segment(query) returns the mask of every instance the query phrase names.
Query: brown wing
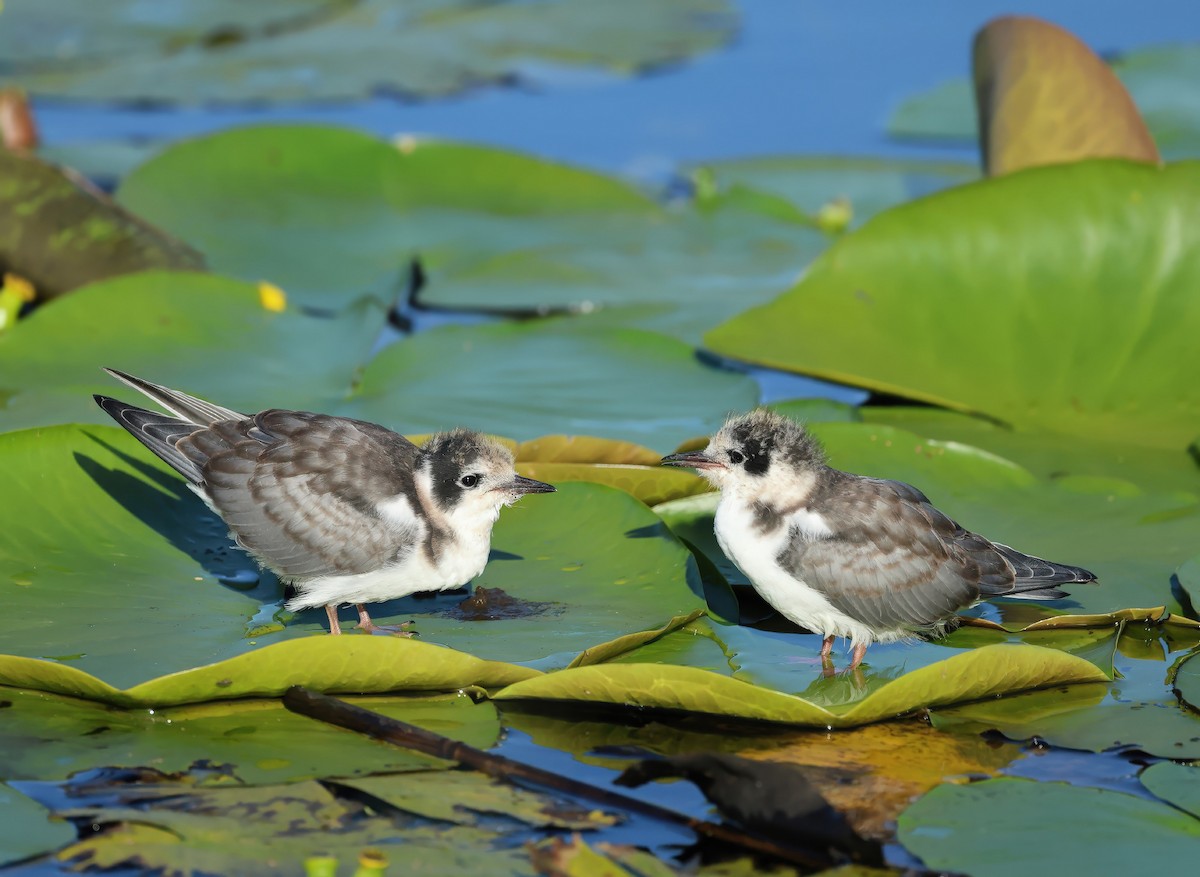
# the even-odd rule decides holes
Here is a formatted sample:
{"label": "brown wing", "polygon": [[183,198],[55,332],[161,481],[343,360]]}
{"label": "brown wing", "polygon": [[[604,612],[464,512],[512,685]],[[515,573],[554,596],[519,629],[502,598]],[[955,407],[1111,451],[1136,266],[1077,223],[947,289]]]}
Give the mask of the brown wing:
{"label": "brown wing", "polygon": [[838,500],[824,516],[834,535],[809,543],[793,532],[788,547],[777,559],[796,576],[821,593],[838,609],[871,627],[882,630],[933,628],[979,599],[982,591],[1013,580],[1012,568],[990,542],[964,529],[933,507],[921,492],[904,483],[842,475],[831,486]]}
{"label": "brown wing", "polygon": [[197,466],[204,478],[200,485],[239,543],[284,578],[294,579],[333,574],[346,575],[370,571],[413,550],[420,535],[420,522],[380,517],[379,504],[400,495],[408,496],[412,508],[418,508],[411,475],[419,450],[404,438],[374,424],[305,412],[270,410],[244,420],[222,422],[190,434],[178,442],[178,450]]}

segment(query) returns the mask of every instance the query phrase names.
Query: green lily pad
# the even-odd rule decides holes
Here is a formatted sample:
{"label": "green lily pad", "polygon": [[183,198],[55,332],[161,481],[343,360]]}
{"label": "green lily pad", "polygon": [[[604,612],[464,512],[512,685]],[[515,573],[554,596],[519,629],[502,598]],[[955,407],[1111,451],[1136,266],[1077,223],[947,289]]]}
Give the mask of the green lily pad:
{"label": "green lily pad", "polygon": [[[468,826],[433,827],[397,825],[391,818],[363,814],[361,807],[339,800],[320,783],[310,781],[281,786],[206,788],[185,794],[164,790],[170,797],[149,806],[112,806],[62,811],[64,815],[113,826],[59,852],[59,859],[76,870],[90,868],[107,869],[123,865],[180,877],[198,873],[251,877],[265,873],[298,874],[305,872],[305,860],[314,856],[331,856],[343,862],[356,862],[364,848],[379,847],[393,851],[407,875],[466,873],[483,875],[532,874],[520,849],[496,848],[504,834]],[[392,846],[399,836],[403,838],[403,847]]]}
{"label": "green lily pad", "polygon": [[1200,722],[1200,659],[1195,655],[1191,655],[1182,660],[1174,671],[1172,680],[1175,692],[1180,701],[1190,709]]}
{"label": "green lily pad", "polygon": [[0,808],[5,816],[0,822],[0,866],[5,865],[52,851],[74,840],[76,832],[73,826],[65,821],[51,820],[46,808],[5,784],[0,782]]}
{"label": "green lily pad", "polygon": [[415,296],[417,305],[443,310],[519,314],[623,308],[615,318],[626,324],[661,331],[695,344],[707,330],[753,304],[765,303],[791,284],[809,262],[826,247],[827,238],[816,230],[734,205],[686,208],[667,215],[562,217],[517,227],[510,223],[503,236],[463,238],[454,248],[429,261],[428,284]]}
{"label": "green lily pad", "polygon": [[1200,165],[1184,163],[1158,168],[1107,159],[1028,170],[949,190],[887,211],[833,245],[794,288],[771,304],[748,311],[708,333],[704,342],[720,354],[969,411],[978,410],[1019,427],[1167,448],[1182,448],[1193,439],[1200,410],[1200,386],[1181,384],[1173,376],[1200,367],[1200,348],[1190,342],[1200,328],[1200,302],[1190,293],[1200,272],[1200,248],[1190,246],[1192,193],[1200,188]]}
{"label": "green lily pad", "polygon": [[602,664],[563,670],[511,685],[493,695],[499,701],[580,702],[685,711],[799,725],[850,727],[962,700],[1002,695],[1039,687],[1106,680],[1104,673],[1088,661],[1051,649],[1026,645],[993,645],[958,654],[890,681],[844,711],[833,711],[817,703],[702,670],[658,664]]}
{"label": "green lily pad", "polygon": [[[1193,84],[1200,73],[1200,50],[1193,44],[1146,48],[1123,55],[1112,62],[1113,69],[1132,96],[1160,150],[1167,159],[1195,156],[1200,148],[1200,127],[1196,122],[1196,98]],[[955,79],[904,101],[888,122],[888,133],[897,138],[976,142],[977,130],[971,84],[965,79]]]}
{"label": "green lily pad", "polygon": [[[9,703],[0,726],[0,774],[15,780],[65,780],[73,775],[100,767],[150,768],[171,776],[197,769],[195,782],[257,785],[331,776],[352,777],[383,771],[425,771],[452,764],[344,731],[285,710],[277,701],[241,700],[171,708],[127,709],[41,692],[8,688],[2,698]],[[480,748],[491,748],[501,731],[495,710],[490,703],[475,704],[468,696],[457,694],[427,697],[350,699],[359,705],[463,741]]]}
{"label": "green lily pad", "polygon": [[402,413],[406,429],[437,429],[453,422],[523,440],[555,431],[624,439],[669,449],[686,436],[717,429],[728,411],[753,406],[758,388],[750,377],[701,365],[687,344],[647,331],[592,326],[585,317],[560,320],[468,326],[445,326],[423,332],[383,349],[365,369],[357,392],[338,412],[392,426]]}
{"label": "green lily pad", "polygon": [[[357,131],[318,125],[271,125],[236,129],[175,144],[125,177],[117,196],[121,203],[204,252],[212,269],[250,280],[268,279],[280,285],[300,302],[324,306],[368,293],[395,295],[407,281],[407,263],[417,254],[435,264],[447,247],[471,244],[502,251],[512,239],[524,240],[524,229],[553,226],[541,217],[553,216],[556,223],[592,213],[626,219],[659,212],[653,203],[630,186],[601,175],[497,149],[431,141],[406,141],[398,146]],[[231,199],[240,207],[230,213]]]}
{"label": "green lily pad", "polygon": [[[1166,494],[1177,490],[1200,494],[1200,474],[1185,450],[1178,448],[1157,448],[1109,442],[1086,436],[1065,436],[1034,429],[1013,430],[982,418],[944,409],[910,406],[864,406],[857,411],[863,421],[905,429],[930,439],[974,446],[1015,462],[1044,479],[1084,478],[1115,479],[1133,483],[1145,491]],[[784,409],[783,413],[794,416],[791,411]]]}
{"label": "green lily pad", "polygon": [[[370,291],[380,295],[408,283],[408,262],[419,255],[426,283],[415,291],[418,305],[435,308],[522,314],[620,308],[619,323],[662,331],[695,343],[702,332],[751,304],[765,302],[789,284],[827,241],[815,230],[737,208],[666,210],[618,179],[496,149],[413,139],[392,145],[358,132],[319,126],[263,126],[225,132],[172,146],[125,178],[118,196],[123,203],[203,250],[214,269],[249,279],[271,279],[305,302],[319,304]],[[232,198],[244,206],[232,217],[227,207]]]}
{"label": "green lily pad", "polygon": [[935,789],[914,803],[898,820],[898,837],[902,844],[930,868],[968,873],[982,877],[1020,873],[1032,876],[1065,873],[1115,873],[1143,869],[1148,861],[1188,861],[1200,839],[1200,821],[1162,804],[1126,794],[1057,783],[1041,783],[1012,778],[1000,778],[964,785],[946,784]]}
{"label": "green lily pad", "polygon": [[371,300],[360,301],[333,319],[310,317],[291,307],[280,312],[264,309],[257,286],[211,275],[191,273],[146,272],[92,284],[38,310],[0,340],[0,431],[71,422],[111,424],[111,419],[92,401],[92,393],[122,396],[130,392],[100,370],[107,365],[203,396],[236,410],[258,411],[272,406],[322,410],[347,393],[356,370],[366,359],[384,321],[383,307]]}
{"label": "green lily pad", "polygon": [[598,67],[624,73],[685,59],[721,45],[732,36],[737,19],[722,0],[687,0],[680,2],[621,0],[597,6],[582,2],[551,2],[478,4],[457,0],[413,4],[394,0],[273,2],[251,9],[237,3],[176,2],[168,13],[148,17],[135,0],[80,18],[71,1],[9,0],[5,16],[13,20],[0,44],[5,57],[16,56],[7,76],[39,96],[76,99],[202,103],[362,99],[380,88],[412,96],[440,96],[485,84],[501,84],[525,77],[539,65],[589,69]]}
{"label": "green lily pad", "polygon": [[1169,762],[1161,762],[1150,766],[1143,770],[1139,778],[1146,789],[1159,798],[1200,819],[1200,768],[1194,765],[1186,765]]}
{"label": "green lily pad", "polygon": [[771,156],[709,162],[690,170],[702,202],[706,198],[719,200],[751,193],[782,199],[802,215],[815,221],[822,208],[835,199],[846,199],[856,226],[882,210],[945,188],[978,179],[979,171],[976,166],[963,163],[889,160],[851,157]]}

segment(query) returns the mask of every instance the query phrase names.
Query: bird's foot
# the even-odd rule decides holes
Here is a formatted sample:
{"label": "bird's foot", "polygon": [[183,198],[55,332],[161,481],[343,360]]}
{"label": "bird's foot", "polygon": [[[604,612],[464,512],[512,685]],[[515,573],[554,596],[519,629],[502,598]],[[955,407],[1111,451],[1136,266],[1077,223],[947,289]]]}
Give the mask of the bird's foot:
{"label": "bird's foot", "polygon": [[419,636],[417,631],[408,630],[407,628],[415,622],[409,621],[396,625],[377,625],[368,619],[365,623],[360,622],[358,628],[368,634],[375,635],[389,635],[410,638]]}

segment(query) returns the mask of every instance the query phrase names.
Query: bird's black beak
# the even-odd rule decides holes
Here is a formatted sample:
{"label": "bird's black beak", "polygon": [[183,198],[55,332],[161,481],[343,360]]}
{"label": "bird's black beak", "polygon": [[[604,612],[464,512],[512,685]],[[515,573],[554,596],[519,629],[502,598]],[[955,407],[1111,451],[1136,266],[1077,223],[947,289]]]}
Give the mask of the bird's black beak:
{"label": "bird's black beak", "polygon": [[524,477],[519,475],[515,475],[512,481],[505,485],[503,489],[511,493],[521,495],[536,493],[547,493],[556,492],[556,488],[550,484]]}
{"label": "bird's black beak", "polygon": [[691,468],[699,470],[721,468],[725,465],[702,451],[683,452],[666,456],[661,459],[660,465]]}

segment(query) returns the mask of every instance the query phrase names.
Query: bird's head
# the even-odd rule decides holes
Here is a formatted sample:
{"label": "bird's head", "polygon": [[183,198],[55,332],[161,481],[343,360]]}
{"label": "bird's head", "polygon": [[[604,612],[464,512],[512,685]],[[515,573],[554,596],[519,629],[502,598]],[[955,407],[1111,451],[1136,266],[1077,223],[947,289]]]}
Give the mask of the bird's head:
{"label": "bird's head", "polygon": [[417,470],[423,477],[428,477],[432,499],[444,516],[452,522],[470,526],[481,521],[494,522],[502,506],[511,505],[526,494],[555,492],[554,486],[516,474],[513,455],[509,449],[494,439],[474,431],[457,429],[433,435],[423,446]]}
{"label": "bird's head", "polygon": [[661,461],[666,465],[693,468],[717,488],[762,498],[769,494],[808,491],[816,473],[825,466],[824,454],[818,442],[798,423],[767,409],[756,409],[748,413],[730,418],[712,438],[703,450],[669,455]]}

